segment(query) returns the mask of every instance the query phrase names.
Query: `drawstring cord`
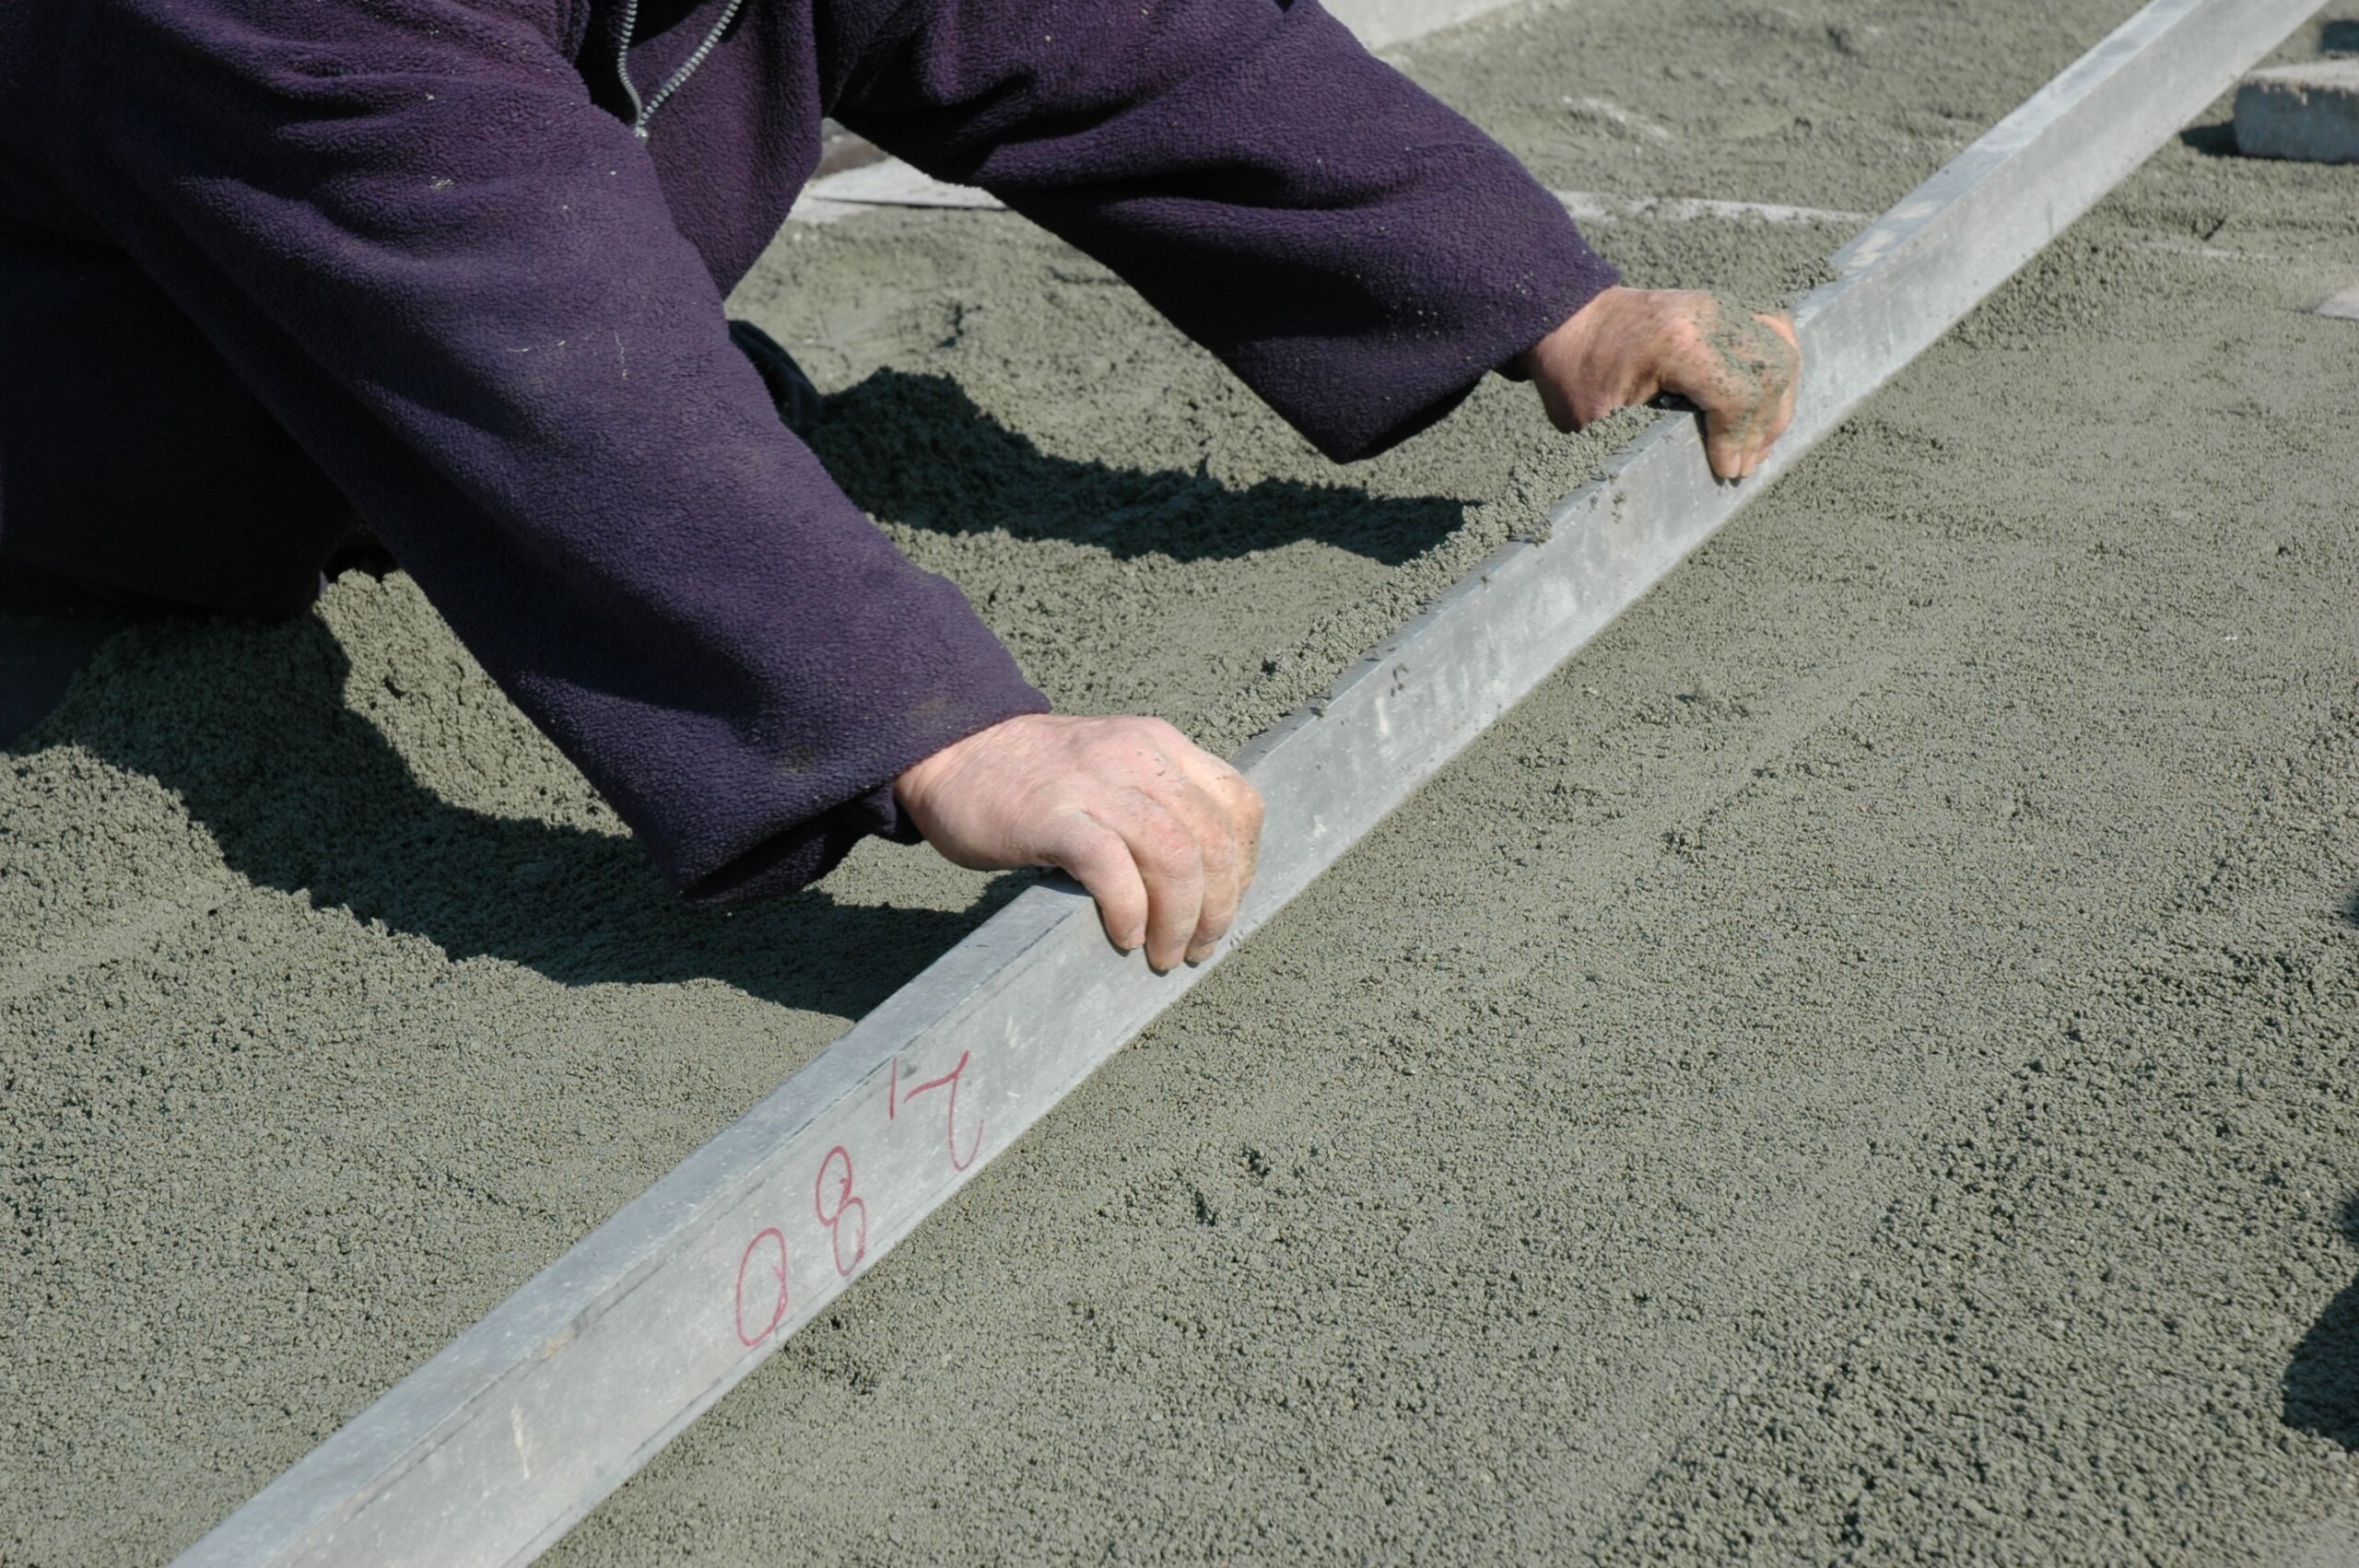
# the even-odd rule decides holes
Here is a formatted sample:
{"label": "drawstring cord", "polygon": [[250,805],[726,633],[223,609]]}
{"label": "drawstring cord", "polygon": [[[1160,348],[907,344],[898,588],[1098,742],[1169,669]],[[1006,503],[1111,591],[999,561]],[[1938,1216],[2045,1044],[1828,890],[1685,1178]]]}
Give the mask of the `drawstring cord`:
{"label": "drawstring cord", "polygon": [[743,7],[744,0],[728,0],[719,19],[679,68],[643,102],[630,75],[628,54],[635,32],[640,0],[624,0],[616,64],[620,83],[632,112],[631,130],[642,141],[649,139],[649,123],[662,105],[678,90],[712,53]]}

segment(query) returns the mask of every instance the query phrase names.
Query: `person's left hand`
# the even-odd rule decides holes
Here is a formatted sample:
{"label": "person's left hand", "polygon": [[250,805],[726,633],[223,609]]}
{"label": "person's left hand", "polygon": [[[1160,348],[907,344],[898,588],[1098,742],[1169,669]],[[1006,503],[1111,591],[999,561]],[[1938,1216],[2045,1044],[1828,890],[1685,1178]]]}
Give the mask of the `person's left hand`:
{"label": "person's left hand", "polygon": [[1644,404],[1667,392],[1685,398],[1704,416],[1706,456],[1718,478],[1733,481],[1755,473],[1792,419],[1802,358],[1790,320],[1783,316],[1745,312],[1701,291],[1607,288],[1513,364],[1532,381],[1553,423],[1570,433],[1626,405]]}

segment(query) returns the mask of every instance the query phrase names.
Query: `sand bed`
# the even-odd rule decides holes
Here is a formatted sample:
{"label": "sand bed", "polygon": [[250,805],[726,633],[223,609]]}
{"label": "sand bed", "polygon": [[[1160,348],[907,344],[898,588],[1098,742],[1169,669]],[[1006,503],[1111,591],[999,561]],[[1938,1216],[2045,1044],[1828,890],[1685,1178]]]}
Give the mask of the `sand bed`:
{"label": "sand bed", "polygon": [[[558,1560],[1439,1559],[1887,1555],[2264,1555],[2353,1513],[2354,1252],[2337,1228],[2358,1177],[2347,881],[2355,848],[2352,344],[2287,306],[2354,263],[2348,172],[2237,164],[2206,133],[2170,151],[1513,719],[565,1544]],[[828,1040],[1004,895],[911,852],[866,852],[822,890],[727,921],[671,911],[609,815],[499,701],[403,580],[347,579],[299,626],[171,626],[137,632],[0,774],[0,1073],[14,1247],[1,1263],[0,1562],[152,1562],[188,1540]],[[835,400],[828,461],[914,556],[961,579],[1051,692],[1076,708],[1146,708],[1241,740],[1580,474],[1595,446],[1542,440],[1521,392],[1499,386],[1401,455],[1344,474],[1326,469],[1093,266],[1002,217],[909,215],[789,236],[740,304],[803,352]],[[1721,32],[1637,5],[1537,9],[1427,45],[1414,64],[1563,185],[1872,206],[1897,195],[2128,8],[1884,6],[1870,37],[1812,9],[1764,8]],[[1776,290],[1840,235],[1667,223],[1600,232],[1637,275]],[[1812,123],[1756,134],[1712,118],[1784,101]],[[1683,157],[1579,99],[1661,118]]]}

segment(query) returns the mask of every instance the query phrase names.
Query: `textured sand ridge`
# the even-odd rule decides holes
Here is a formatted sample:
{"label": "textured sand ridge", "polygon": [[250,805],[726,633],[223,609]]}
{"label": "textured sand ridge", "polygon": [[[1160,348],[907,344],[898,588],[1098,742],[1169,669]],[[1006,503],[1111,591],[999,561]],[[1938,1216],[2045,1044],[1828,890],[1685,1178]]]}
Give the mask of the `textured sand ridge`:
{"label": "textured sand ridge", "polygon": [[[2292,308],[2359,272],[2353,173],[2227,159],[2214,113],[1924,360],[581,1527],[554,1561],[1705,1561],[1839,1558],[2326,1560],[2359,1522],[2359,1106],[2353,1106],[2359,688],[2351,508],[2359,339]],[[398,579],[348,579],[301,625],[166,624],[120,638],[63,711],[0,764],[0,1562],[149,1562],[183,1545],[803,1061],[1005,896],[916,852],[866,851],[823,889],[730,920],[668,908],[638,852]],[[1329,470],[1096,267],[1002,216],[884,215],[784,238],[738,305],[795,347],[834,397],[824,455],[914,556],[959,579],[1061,702],[1165,712],[1233,745],[1578,480],[1602,447],[1546,438],[1522,390],[1497,386],[1400,455]],[[1431,42],[1411,63],[1562,186],[1875,208],[1898,195],[2128,12],[2127,5],[1950,6],[1533,6]],[[1787,289],[1842,235],[1761,225],[1628,223],[1598,236],[1637,279]]]}

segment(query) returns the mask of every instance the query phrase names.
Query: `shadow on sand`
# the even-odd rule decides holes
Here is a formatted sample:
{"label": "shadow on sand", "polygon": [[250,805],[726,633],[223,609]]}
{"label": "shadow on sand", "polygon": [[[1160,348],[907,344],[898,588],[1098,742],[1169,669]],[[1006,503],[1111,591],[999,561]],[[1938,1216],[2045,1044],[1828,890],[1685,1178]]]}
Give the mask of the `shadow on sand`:
{"label": "shadow on sand", "polygon": [[[2347,1452],[2359,1452],[2359,1279],[2336,1295],[2294,1350],[2283,1377],[2283,1420],[2289,1427],[2333,1441]],[[2345,1238],[2359,1249],[2359,1195],[2347,1201],[2338,1220]]]}
{"label": "shadow on sand", "polygon": [[[381,732],[344,700],[351,661],[323,623],[310,616],[285,624],[177,617],[138,626],[107,649],[74,700],[25,738],[29,745],[73,742],[177,793],[238,874],[432,941],[456,960],[486,954],[527,965],[564,984],[720,979],[769,1000],[848,1017],[863,1014],[1006,901],[1029,878],[1002,877],[970,908],[956,913],[841,905],[823,891],[805,891],[727,915],[683,907],[664,890],[636,842],[573,827],[487,814],[451,803],[421,784]],[[1377,500],[1356,489],[1271,482],[1235,491],[1200,474],[1125,471],[1049,457],[982,413],[948,380],[885,371],[833,399],[817,446],[848,491],[871,513],[951,533],[1003,528],[1021,537],[1083,539],[1125,554],[1156,550],[1192,559],[1229,556],[1309,536],[1388,562],[1410,558],[1460,522],[1457,502]]]}
{"label": "shadow on sand", "polygon": [[1001,878],[974,907],[959,913],[846,905],[812,889],[728,914],[686,907],[668,893],[635,840],[579,827],[490,814],[452,803],[422,784],[376,726],[345,701],[350,661],[324,624],[311,616],[291,623],[174,619],[136,626],[107,649],[92,671],[104,695],[71,702],[28,741],[77,743],[124,771],[151,777],[180,797],[193,820],[213,837],[227,868],[258,885],[307,895],[313,903],[432,941],[454,960],[490,955],[527,965],[565,985],[720,978],[764,1000],[848,1017],[863,1014],[1012,895],[1024,879]]}
{"label": "shadow on sand", "polygon": [[948,535],[1003,531],[1019,540],[1061,539],[1091,544],[1123,558],[1152,553],[1182,561],[1231,558],[1301,540],[1317,541],[1395,567],[1432,547],[1463,522],[1462,503],[1436,497],[1379,498],[1353,486],[1271,479],[1237,490],[1203,473],[1123,469],[1043,454],[1027,437],[992,420],[949,378],[885,369],[831,398],[812,444],[846,494],[871,514]]}
{"label": "shadow on sand", "polygon": [[2186,127],[2177,134],[2181,145],[2203,156],[2225,158],[2240,158],[2233,121],[2223,121],[2215,123]]}

